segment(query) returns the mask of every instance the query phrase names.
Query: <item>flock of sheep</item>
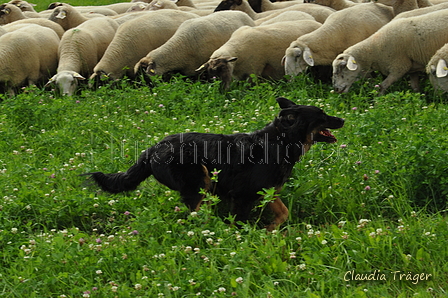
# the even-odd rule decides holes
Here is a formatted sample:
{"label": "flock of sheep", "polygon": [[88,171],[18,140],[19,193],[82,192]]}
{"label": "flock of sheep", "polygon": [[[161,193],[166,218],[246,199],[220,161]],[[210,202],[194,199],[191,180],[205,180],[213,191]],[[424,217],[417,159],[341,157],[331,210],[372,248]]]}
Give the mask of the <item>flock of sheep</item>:
{"label": "flock of sheep", "polygon": [[223,89],[229,88],[232,80],[245,80],[253,74],[270,79],[281,79],[286,75],[296,75],[315,66],[333,67],[332,79],[335,92],[347,92],[353,83],[377,70],[386,76],[380,87],[382,94],[392,84],[406,74],[410,74],[412,88],[417,91],[419,74],[426,71],[435,87],[448,92],[448,3],[440,0],[379,0],[375,2],[359,3],[346,0],[316,0],[312,3],[304,3],[300,0],[273,2],[265,0],[160,0],[118,3],[100,6],[72,6],[60,2],[51,3],[46,11],[37,12],[27,1],[13,0],[0,6],[0,63],[2,67],[0,74],[0,91],[14,94],[18,87],[41,82],[52,84],[64,95],[74,95],[79,80],[101,81],[107,79],[118,80],[124,76],[135,78],[139,71],[151,76],[178,73],[189,76],[215,77],[221,79]]}

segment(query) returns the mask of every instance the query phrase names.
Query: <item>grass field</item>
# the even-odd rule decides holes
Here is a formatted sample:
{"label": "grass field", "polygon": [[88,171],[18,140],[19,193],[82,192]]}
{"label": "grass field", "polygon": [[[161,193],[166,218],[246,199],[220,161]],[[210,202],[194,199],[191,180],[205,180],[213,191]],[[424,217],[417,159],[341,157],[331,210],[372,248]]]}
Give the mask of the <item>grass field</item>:
{"label": "grass field", "polygon": [[[207,83],[193,82],[177,76],[167,83],[156,79],[152,88],[124,81],[120,86],[108,86],[95,90],[83,89],[80,95],[70,98],[60,98],[38,88],[27,88],[14,98],[4,97],[0,107],[1,213],[0,252],[0,286],[4,297],[113,297],[225,297],[229,296],[248,297],[434,297],[447,295],[447,220],[445,214],[447,194],[447,124],[446,120],[447,108],[443,95],[431,93],[431,87],[426,83],[427,95],[398,90],[407,88],[405,81],[385,96],[375,98],[374,81],[359,84],[347,95],[330,93],[331,86],[316,84],[303,75],[291,82],[259,82],[255,85],[235,84],[228,94],[219,93],[219,82]],[[224,133],[249,132],[262,127],[273,119],[278,111],[275,96],[285,96],[299,103],[320,106],[329,114],[346,118],[346,127],[334,132],[339,141],[335,144],[316,144],[297,166],[281,195],[292,213],[287,223],[274,233],[268,233],[261,227],[269,214],[254,211],[253,220],[241,229],[228,226],[213,208],[205,208],[196,214],[190,214],[180,202],[178,195],[150,178],[132,193],[115,195],[100,192],[78,174],[99,170],[107,172],[125,171],[143,150],[169,134],[190,131]]]}
{"label": "grass field", "polygon": [[[384,96],[376,96],[379,78],[357,83],[347,95],[331,93],[331,86],[317,83],[303,74],[290,81],[274,82],[234,83],[230,92],[220,93],[219,82],[193,82],[178,75],[165,82],[156,77],[150,87],[143,83],[124,80],[117,85],[91,90],[84,86],[78,96],[60,98],[51,91],[35,87],[24,88],[16,97],[0,96],[0,297],[6,297],[373,297],[444,297],[448,295],[448,221],[446,216],[448,192],[447,147],[448,108],[445,95],[435,92],[426,80],[422,85],[423,93],[412,93],[404,80],[397,84]],[[252,220],[238,229],[225,223],[226,214],[221,214],[212,206],[206,206],[196,213],[190,213],[180,202],[179,195],[150,178],[135,191],[125,194],[111,195],[100,191],[80,174],[95,171],[114,172],[126,170],[143,150],[170,134],[191,131],[220,133],[249,132],[261,128],[274,119],[279,110],[275,100],[276,96],[284,96],[298,103],[319,106],[330,115],[346,118],[346,126],[334,132],[339,142],[334,144],[316,144],[296,166],[280,195],[290,211],[289,220],[278,230],[268,234],[263,227],[271,215],[262,206],[253,211]],[[39,11],[46,5],[38,3]]]}

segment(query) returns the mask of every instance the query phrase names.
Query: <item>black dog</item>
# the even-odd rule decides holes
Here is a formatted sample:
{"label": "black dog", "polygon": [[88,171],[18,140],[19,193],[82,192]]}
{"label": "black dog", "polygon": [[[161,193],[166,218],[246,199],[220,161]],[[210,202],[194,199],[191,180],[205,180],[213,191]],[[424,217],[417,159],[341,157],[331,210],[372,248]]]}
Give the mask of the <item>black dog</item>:
{"label": "black dog", "polygon": [[[168,136],[160,142],[142,153],[137,162],[124,173],[105,174],[101,172],[89,173],[103,190],[113,193],[133,190],[151,174],[160,182],[174,190],[179,191],[184,203],[192,210],[198,210],[203,197],[199,189],[211,190],[212,183],[210,177],[214,169],[220,170],[218,182],[212,187],[221,200],[231,200],[233,211],[237,221],[247,220],[255,202],[260,198],[259,191],[273,187],[279,190],[287,180],[295,163],[308,151],[312,144],[319,142],[335,143],[336,139],[328,129],[339,129],[345,124],[343,119],[326,115],[319,107],[298,105],[280,96],[277,101],[281,109],[280,113],[272,122],[262,129],[248,134],[242,133],[228,135],[205,133],[182,133]],[[272,230],[285,221],[288,216],[288,210],[278,197],[268,205],[275,215],[274,222],[266,228]]]}

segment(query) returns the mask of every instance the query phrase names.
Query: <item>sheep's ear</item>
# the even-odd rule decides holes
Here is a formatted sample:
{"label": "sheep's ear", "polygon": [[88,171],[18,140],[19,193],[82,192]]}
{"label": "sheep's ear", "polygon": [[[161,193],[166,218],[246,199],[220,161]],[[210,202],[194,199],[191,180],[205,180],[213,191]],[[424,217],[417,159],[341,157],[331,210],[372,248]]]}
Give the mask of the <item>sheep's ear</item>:
{"label": "sheep's ear", "polygon": [[195,70],[195,72],[198,72],[203,71],[203,70],[208,68],[209,64],[208,62],[205,63],[200,66],[200,67]]}
{"label": "sheep's ear", "polygon": [[311,51],[307,46],[304,50],[303,54],[303,58],[306,63],[310,66],[314,66],[314,62]]}
{"label": "sheep's ear", "polygon": [[66,18],[67,14],[65,10],[61,10],[57,16],[56,17],[56,18],[61,19],[62,19]]}
{"label": "sheep's ear", "polygon": [[155,7],[159,8],[163,8],[163,2],[157,1],[152,5]]}
{"label": "sheep's ear", "polygon": [[73,77],[80,80],[84,80],[85,78],[81,75],[79,73],[75,72],[73,75]]}
{"label": "sheep's ear", "polygon": [[447,76],[448,72],[448,68],[445,60],[440,58],[437,64],[436,71],[436,75],[438,78],[445,77]]}
{"label": "sheep's ear", "polygon": [[353,56],[349,56],[347,63],[347,69],[351,70],[352,71],[356,70],[358,67],[357,63],[354,57]]}
{"label": "sheep's ear", "polygon": [[57,74],[55,75],[49,79],[49,80],[44,86],[44,87],[48,87],[50,85],[55,81]]}
{"label": "sheep's ear", "polygon": [[290,100],[286,98],[282,97],[279,97],[275,99],[278,103],[281,109],[284,109],[289,108],[295,106],[296,106],[296,104]]}
{"label": "sheep's ear", "polygon": [[230,57],[232,58],[228,58],[226,61],[227,63],[232,62],[234,62],[239,58],[235,57]]}

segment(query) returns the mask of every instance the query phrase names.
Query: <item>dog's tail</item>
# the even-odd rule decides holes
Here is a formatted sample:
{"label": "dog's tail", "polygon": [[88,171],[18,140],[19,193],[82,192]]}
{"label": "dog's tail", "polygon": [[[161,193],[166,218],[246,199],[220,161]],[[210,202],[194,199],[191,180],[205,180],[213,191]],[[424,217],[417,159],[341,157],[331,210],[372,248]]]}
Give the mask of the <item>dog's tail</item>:
{"label": "dog's tail", "polygon": [[143,153],[135,164],[129,168],[126,172],[120,173],[105,174],[101,172],[96,172],[84,174],[82,175],[90,175],[93,180],[98,184],[102,190],[112,193],[118,193],[128,191],[135,190],[139,184],[147,178],[152,175],[152,171],[148,150]]}

